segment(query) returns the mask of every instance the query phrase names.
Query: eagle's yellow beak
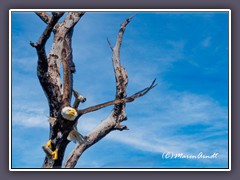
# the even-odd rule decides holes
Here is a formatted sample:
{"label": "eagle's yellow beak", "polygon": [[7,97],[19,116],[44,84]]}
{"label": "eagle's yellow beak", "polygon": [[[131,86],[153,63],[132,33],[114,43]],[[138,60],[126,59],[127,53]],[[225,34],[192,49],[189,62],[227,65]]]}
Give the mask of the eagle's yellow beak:
{"label": "eagle's yellow beak", "polygon": [[73,116],[75,115],[76,111],[73,109],[69,111],[69,114]]}
{"label": "eagle's yellow beak", "polygon": [[76,110],[74,108],[70,107],[64,107],[61,112],[61,114],[64,119],[72,121],[75,120],[78,114]]}

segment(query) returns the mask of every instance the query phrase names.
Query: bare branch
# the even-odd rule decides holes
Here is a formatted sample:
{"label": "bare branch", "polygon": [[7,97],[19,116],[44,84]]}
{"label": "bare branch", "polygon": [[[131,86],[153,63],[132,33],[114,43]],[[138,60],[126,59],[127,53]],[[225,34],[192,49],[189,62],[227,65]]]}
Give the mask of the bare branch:
{"label": "bare branch", "polygon": [[120,58],[120,49],[122,42],[122,38],[127,25],[128,25],[128,24],[134,16],[130,16],[129,18],[124,21],[124,23],[122,23],[122,24],[119,31],[117,39],[115,46],[115,48],[119,51],[115,52],[118,54],[116,54],[117,58]]}
{"label": "bare branch", "polygon": [[52,150],[49,148],[45,146],[42,146],[42,148],[46,154],[48,158],[52,158]]}
{"label": "bare branch", "polygon": [[[128,77],[127,72],[122,66],[120,60],[120,50],[122,42],[123,35],[127,25],[128,25],[133,16],[131,16],[131,17],[125,20],[122,24],[118,33],[117,39],[115,45],[114,49],[113,47],[112,60],[115,75],[116,85],[116,93],[115,98],[117,99],[121,99],[126,97],[127,96],[126,89],[128,82]],[[122,104],[115,104],[113,111],[114,112],[113,115],[116,121],[116,123],[120,125],[120,122],[127,119],[127,116],[125,110],[125,103],[120,103]]]}
{"label": "bare branch", "polygon": [[[41,53],[42,57],[39,56],[38,65],[38,76],[41,84],[48,99],[50,110],[50,117],[56,118],[56,123],[50,126],[50,137],[56,138],[59,131],[64,134],[66,128],[70,128],[68,129],[71,130],[72,124],[67,124],[67,122],[62,120],[59,115],[59,111],[62,105],[70,105],[70,102],[72,93],[73,79],[72,74],[75,70],[75,66],[73,62],[72,53],[71,41],[72,37],[73,29],[76,24],[80,19],[84,13],[82,12],[69,12],[67,16],[62,23],[57,23],[57,21],[63,14],[63,12],[53,12],[51,20],[37,43],[31,43],[32,45],[36,45],[37,52]],[[42,168],[61,167],[62,161],[64,157],[65,150],[69,142],[65,136],[59,140],[53,141],[52,146],[54,149],[56,146],[60,147],[58,151],[58,159],[53,161],[53,164],[46,155],[44,163]],[[54,37],[51,49],[48,58],[46,55],[45,48],[45,44],[50,35],[54,30]],[[60,76],[60,66],[61,60],[63,64],[64,80],[62,89],[62,84]]]}
{"label": "bare branch", "polygon": [[73,108],[77,109],[80,103],[84,103],[86,100],[86,98],[78,93],[77,91],[73,89],[73,92],[75,99],[73,106]]}
{"label": "bare branch", "polygon": [[84,114],[98,110],[111,105],[114,105],[126,103],[133,102],[135,99],[144,95],[156,86],[155,81],[157,80],[154,80],[150,86],[136,93],[131,96],[124,98],[120,99],[116,99],[112,101],[110,101],[100,104],[81,110],[78,110],[79,117],[80,116]]}
{"label": "bare branch", "polygon": [[114,128],[117,130],[123,131],[124,130],[129,130],[127,126],[125,125],[117,124]]}
{"label": "bare branch", "polygon": [[51,16],[49,15],[45,12],[35,12],[37,16],[38,15],[46,24],[49,24],[51,19]]}
{"label": "bare branch", "polygon": [[[48,74],[52,75],[54,74],[49,72],[52,70],[50,69],[56,67],[52,65],[51,64],[51,68],[47,67],[49,66],[48,60],[45,49],[45,45],[50,36],[53,29],[56,24],[63,14],[64,13],[60,13],[52,16],[50,21],[42,34],[39,39],[37,43],[30,42],[30,45],[36,48],[37,53],[38,57],[38,61],[37,72],[38,78],[48,100],[50,109],[50,115],[51,117],[55,117],[57,113],[58,109],[57,108],[60,101],[61,95],[60,89],[60,85],[58,85],[58,86],[50,81],[49,82],[50,77]],[[56,101],[54,100],[59,99]],[[57,78],[58,77],[54,78],[57,79]]]}
{"label": "bare branch", "polygon": [[61,14],[61,16],[65,13],[61,11],[59,12],[52,12],[52,15],[55,16],[60,16]]}
{"label": "bare branch", "polygon": [[71,41],[72,39],[73,29],[76,24],[84,14],[84,12],[69,12],[63,23],[60,24],[61,28],[61,33],[63,33],[63,37],[62,35],[63,40],[63,44],[61,53],[63,68],[64,77],[63,92],[63,105],[62,107],[66,106],[70,106],[71,102],[72,93],[73,81],[73,77],[72,73],[76,72],[75,71],[75,66],[73,62],[72,53]]}
{"label": "bare branch", "polygon": [[96,127],[87,137],[87,144],[79,144],[75,147],[73,151],[68,157],[64,165],[64,168],[72,168],[76,165],[78,160],[85,150],[87,149],[96,143],[103,138],[110,132],[114,130],[128,130],[127,126],[117,125],[114,117],[113,112],[109,115],[109,116]]}
{"label": "bare branch", "polygon": [[108,106],[117,104],[124,103],[124,100],[119,99],[115,99],[117,100],[110,101],[100,104],[93,106],[90,107],[82,110],[78,110],[79,117],[80,116],[84,114],[98,110]]}
{"label": "bare branch", "polygon": [[61,22],[57,28],[58,30],[56,31],[61,32],[62,36],[63,35],[62,37],[64,37],[64,36],[69,30],[74,28],[74,27],[80,19],[85,13],[86,12],[69,12],[68,14],[62,23]]}
{"label": "bare branch", "polygon": [[156,86],[155,79],[150,86],[136,93],[129,97],[127,97],[126,93],[126,89],[128,82],[128,78],[126,70],[121,66],[120,61],[120,49],[122,41],[123,34],[128,23],[129,23],[133,16],[131,16],[122,24],[120,29],[118,35],[117,41],[115,47],[113,48],[109,40],[107,39],[109,45],[113,52],[112,59],[115,74],[116,82],[116,95],[115,100],[104,103],[94,106],[82,110],[78,110],[78,115],[79,113],[78,119],[82,115],[111,105],[115,105],[113,110],[110,115],[95,128],[87,137],[88,144],[81,144],[77,145],[73,151],[67,159],[64,168],[73,168],[82,154],[85,150],[93,145],[104,137],[110,132],[114,130],[128,130],[127,126],[119,124],[120,122],[127,119],[125,111],[125,103],[132,102],[137,98],[142,96],[149,92],[150,90]]}
{"label": "bare branch", "polygon": [[31,41],[30,40],[30,44],[31,46],[36,48],[38,45],[38,44]]}
{"label": "bare branch", "polygon": [[116,90],[116,98],[122,98],[126,96],[126,87],[128,83],[128,78],[126,70],[121,66],[120,59],[120,50],[122,42],[123,35],[125,31],[126,27],[129,23],[133,17],[132,15],[131,17],[127,18],[122,24],[118,33],[118,36],[116,41],[115,46],[113,49],[112,60],[115,74],[116,84],[117,89]]}
{"label": "bare branch", "polygon": [[[61,14],[57,14],[53,15],[49,23],[48,24],[48,25],[42,34],[37,43],[35,43],[34,47],[38,48],[38,47],[42,49],[42,47],[43,49],[45,45],[50,36],[51,33],[55,25],[62,16],[65,13],[59,13]],[[30,44],[33,45],[33,43]]]}
{"label": "bare branch", "polygon": [[144,96],[146,94],[157,85],[156,80],[155,78],[154,80],[150,86],[136,93],[129,97],[127,98],[131,99],[135,99],[139,97]]}
{"label": "bare branch", "polygon": [[87,137],[87,144],[80,144],[76,146],[71,154],[70,154],[65,163],[64,168],[72,168],[76,165],[78,160],[82,154],[86,149],[90,147],[96,143],[104,137],[110,132],[113,130],[115,130],[115,127],[116,123],[114,118],[113,117],[112,113],[111,113],[108,118],[107,118],[98,125]]}
{"label": "bare branch", "polygon": [[64,78],[63,91],[63,107],[66,106],[70,106],[71,96],[72,95],[73,79],[72,73],[70,68],[72,63],[73,63],[72,58],[72,51],[71,44],[72,32],[73,32],[72,30],[67,33],[63,42],[63,47],[61,56],[62,58],[63,74]]}
{"label": "bare branch", "polygon": [[109,39],[107,37],[107,41],[112,51],[113,51],[113,47]]}

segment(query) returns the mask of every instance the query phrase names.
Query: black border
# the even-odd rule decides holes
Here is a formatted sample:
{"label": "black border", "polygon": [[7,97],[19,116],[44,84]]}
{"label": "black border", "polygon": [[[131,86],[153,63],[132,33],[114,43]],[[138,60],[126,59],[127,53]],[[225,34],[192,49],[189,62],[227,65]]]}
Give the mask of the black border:
{"label": "black border", "polygon": [[[10,0],[8,1],[2,1],[0,8],[0,21],[1,25],[0,38],[0,89],[0,111],[1,115],[0,136],[1,147],[0,160],[0,177],[6,179],[34,179],[39,180],[45,178],[57,178],[61,180],[68,178],[95,178],[114,179],[116,180],[126,178],[138,178],[139,180],[148,178],[155,179],[182,179],[186,180],[191,179],[199,180],[206,179],[211,179],[215,178],[219,180],[232,179],[238,179],[240,166],[240,156],[239,154],[240,150],[238,137],[240,137],[240,132],[238,128],[240,127],[240,121],[237,120],[240,118],[240,111],[237,110],[240,105],[240,83],[237,77],[240,77],[240,71],[237,70],[240,66],[240,52],[238,48],[240,45],[240,24],[239,20],[240,16],[240,5],[238,0],[210,0],[206,1],[190,0],[174,0],[163,2],[152,0],[145,1],[143,0],[127,0],[117,1],[105,0],[94,2],[81,0],[75,1],[71,0],[67,1],[61,0],[54,0],[50,1],[46,0],[37,1],[25,0],[20,1]],[[32,8],[51,8],[56,9],[60,8],[64,9],[79,8],[87,9],[100,8],[123,8],[130,8],[134,9],[138,8],[147,9],[155,8],[160,9],[204,9],[232,9],[232,69],[231,74],[232,78],[231,83],[231,91],[232,99],[231,103],[232,109],[232,158],[232,172],[80,172],[79,174],[74,172],[25,172],[9,172],[8,169],[8,117],[8,94],[9,96],[8,84],[8,10],[17,8],[22,9]]]}

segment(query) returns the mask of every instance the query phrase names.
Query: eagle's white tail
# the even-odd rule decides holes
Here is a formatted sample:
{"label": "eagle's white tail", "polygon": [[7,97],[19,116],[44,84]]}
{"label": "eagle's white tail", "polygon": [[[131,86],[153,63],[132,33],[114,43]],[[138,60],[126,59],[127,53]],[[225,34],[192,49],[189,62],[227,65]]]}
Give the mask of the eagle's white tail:
{"label": "eagle's white tail", "polygon": [[78,131],[74,130],[72,130],[69,134],[67,138],[69,141],[73,141],[74,143],[83,144],[87,144],[87,142],[84,138]]}

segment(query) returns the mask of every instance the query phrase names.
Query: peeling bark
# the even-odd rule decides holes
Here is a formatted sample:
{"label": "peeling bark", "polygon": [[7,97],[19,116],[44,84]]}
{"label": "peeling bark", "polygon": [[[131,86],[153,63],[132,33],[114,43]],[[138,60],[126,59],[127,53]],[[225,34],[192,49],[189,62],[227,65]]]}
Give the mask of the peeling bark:
{"label": "peeling bark", "polygon": [[52,31],[54,27],[57,23],[59,19],[63,16],[64,13],[53,13],[52,17],[47,17],[51,19],[43,33],[39,39],[37,43],[30,42],[31,46],[35,47],[37,51],[38,56],[37,75],[44,92],[48,100],[50,113],[49,112],[50,117],[56,117],[61,103],[61,95],[62,97],[61,89],[61,85],[59,68],[56,65],[57,57],[52,60],[52,56],[47,57],[45,49],[45,45],[50,36]]}
{"label": "peeling bark", "polygon": [[74,168],[77,163],[83,152],[103,138],[112,131],[117,130],[128,130],[127,126],[119,124],[123,121],[127,119],[125,108],[125,103],[131,102],[135,100],[135,99],[144,95],[150,90],[156,86],[155,81],[147,88],[127,98],[126,88],[128,83],[128,79],[127,72],[122,66],[120,62],[120,51],[123,35],[127,25],[133,17],[131,17],[124,21],[124,22],[121,26],[118,35],[115,47],[112,46],[109,40],[108,41],[109,45],[113,52],[112,59],[115,74],[116,84],[116,91],[115,100],[104,103],[94,106],[82,110],[78,110],[79,117],[84,114],[103,108],[110,105],[114,105],[113,109],[109,116],[96,127],[87,137],[88,144],[81,144],[77,145],[67,159],[64,165],[64,168]]}
{"label": "peeling bark", "polygon": [[[143,96],[156,86],[155,79],[149,87],[148,87],[128,97],[126,92],[126,88],[128,83],[128,78],[127,71],[122,66],[120,62],[120,51],[123,35],[127,25],[133,17],[126,19],[121,25],[114,48],[108,39],[108,42],[112,51],[112,60],[116,82],[116,90],[115,99],[101,104],[92,106],[85,109],[78,109],[79,104],[85,102],[86,98],[81,95],[75,90],[73,90],[73,74],[76,70],[73,60],[71,43],[74,27],[85,13],[83,12],[69,12],[65,18],[61,23],[58,23],[59,19],[63,16],[64,12],[53,12],[51,16],[44,12],[35,12],[46,25],[46,28],[36,43],[30,42],[31,46],[35,47],[37,52],[38,58],[37,74],[41,85],[48,100],[49,112],[50,133],[49,137],[51,141],[51,147],[44,146],[42,147],[46,155],[42,168],[74,168],[83,152],[96,143],[112,131],[117,130],[128,130],[127,126],[121,124],[122,121],[127,120],[127,116],[125,111],[126,103],[132,102],[137,98]],[[84,114],[92,112],[110,105],[114,105],[113,109],[109,116],[103,121],[91,132],[86,137],[87,144],[78,144],[73,151],[68,157],[64,165],[62,166],[66,148],[69,143],[67,138],[70,132],[76,127],[78,119]],[[75,108],[78,113],[77,118],[73,121],[65,120],[60,113],[63,107],[71,105],[72,92],[74,94],[75,100],[72,107]],[[45,45],[52,32],[54,36],[52,44],[48,57],[45,50]],[[58,149],[58,158],[54,161],[51,153]],[[63,69],[63,83],[61,82],[60,71],[60,66],[61,62]]]}
{"label": "peeling bark", "polygon": [[[48,25],[40,37],[37,43],[30,42],[31,46],[35,47],[37,51],[38,57],[38,65],[37,72],[40,83],[46,96],[48,100],[49,108],[49,116],[52,118],[56,118],[57,123],[54,125],[50,125],[50,138],[57,135],[56,134],[53,129],[57,129],[61,126],[66,127],[65,122],[58,116],[64,101],[64,105],[70,105],[71,94],[73,81],[72,80],[72,70],[68,71],[70,68],[71,70],[73,65],[72,58],[72,52],[71,41],[72,37],[73,29],[75,25],[80,19],[84,14],[84,12],[69,12],[67,16],[62,23],[57,23],[59,19],[63,16],[64,12],[53,12],[51,16],[44,12],[36,12],[37,15]],[[59,156],[58,160],[54,161],[53,163],[49,161],[49,157],[46,156],[44,161],[43,168],[56,168],[61,167],[64,154],[67,145],[70,141],[64,140],[62,142],[61,149],[59,149]],[[53,31],[54,33],[54,37],[52,45],[50,51],[48,58],[45,50],[45,45],[50,36]],[[64,86],[63,88],[60,75],[60,64],[62,61],[65,69],[64,72],[69,74],[66,75],[68,76],[64,76]],[[54,150],[58,141],[57,141],[52,144]],[[52,127],[54,126],[60,126],[58,127]]]}
{"label": "peeling bark", "polygon": [[51,16],[44,12],[36,12],[36,13],[46,24],[50,24],[49,23],[51,19]]}
{"label": "peeling bark", "polygon": [[63,47],[61,55],[62,59],[63,71],[64,82],[63,87],[63,103],[62,107],[69,106],[70,106],[71,102],[72,91],[73,83],[73,77],[72,73],[76,71],[72,71],[73,64],[72,57],[72,51],[71,42],[73,31],[73,29],[71,29],[66,35],[63,42]]}

